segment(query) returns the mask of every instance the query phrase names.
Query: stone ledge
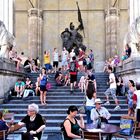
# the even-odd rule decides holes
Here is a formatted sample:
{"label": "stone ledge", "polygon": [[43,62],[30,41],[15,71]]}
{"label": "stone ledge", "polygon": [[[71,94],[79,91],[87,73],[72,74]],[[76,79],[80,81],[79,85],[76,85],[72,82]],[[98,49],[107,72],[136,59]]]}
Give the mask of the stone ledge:
{"label": "stone ledge", "polygon": [[17,72],[16,70],[16,66],[14,61],[8,59],[2,58],[0,58],[0,73],[3,72],[8,74],[9,73],[17,73],[15,74],[20,73],[25,73],[24,70],[23,66],[21,64],[20,67],[20,72]]}
{"label": "stone ledge", "polygon": [[136,81],[140,78],[140,57],[131,57],[133,58],[129,58],[123,62],[123,65],[116,68],[116,74],[117,74],[123,77],[125,80],[126,81],[131,80],[129,79]]}
{"label": "stone ledge", "polygon": [[26,76],[26,72],[25,74],[23,66],[20,66],[20,72],[18,72],[16,71],[16,67],[15,62],[12,62],[14,61],[8,59],[0,58],[0,84],[1,82],[0,87],[0,102],[1,102],[4,100],[2,99],[6,97],[8,92],[10,88],[14,87],[15,83],[16,82],[18,78],[24,78]]}

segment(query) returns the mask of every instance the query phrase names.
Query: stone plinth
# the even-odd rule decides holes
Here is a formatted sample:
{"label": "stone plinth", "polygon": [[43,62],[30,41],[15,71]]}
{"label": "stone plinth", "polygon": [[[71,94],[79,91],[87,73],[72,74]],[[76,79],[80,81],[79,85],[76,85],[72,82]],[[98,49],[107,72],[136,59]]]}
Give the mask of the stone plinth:
{"label": "stone plinth", "polygon": [[127,80],[131,80],[138,81],[136,80],[140,79],[140,57],[131,57],[133,58],[129,58],[123,62],[123,66],[121,67],[117,67],[116,69],[116,73],[121,76],[122,76],[125,82],[125,83],[129,81]]}
{"label": "stone plinth", "polygon": [[28,44],[29,52],[29,56],[33,58],[40,57],[41,59],[41,47],[42,31],[42,11],[38,9],[34,8],[33,8],[29,10],[28,13]]}
{"label": "stone plinth", "polygon": [[22,67],[20,67],[20,72],[16,72],[15,63],[9,60],[5,59],[0,59],[0,103],[2,100],[4,99],[2,99],[12,86],[13,88],[15,84],[15,82],[16,82],[18,78],[22,78],[26,76],[25,75],[24,71]]}

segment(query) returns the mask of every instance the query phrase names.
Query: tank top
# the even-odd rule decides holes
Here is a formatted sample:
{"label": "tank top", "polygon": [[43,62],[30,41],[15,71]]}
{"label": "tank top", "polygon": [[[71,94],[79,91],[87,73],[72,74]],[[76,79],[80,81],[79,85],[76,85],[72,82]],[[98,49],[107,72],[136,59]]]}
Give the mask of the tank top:
{"label": "tank top", "polygon": [[[64,121],[65,122],[67,120],[69,120],[71,125],[71,132],[76,135],[79,135],[80,131],[79,133],[80,126],[78,124],[76,119],[74,117],[75,121],[75,124],[71,122],[67,117]],[[65,129],[65,126],[64,128],[64,133],[63,131],[64,139],[65,140],[71,140],[74,139],[70,137],[69,138]]]}
{"label": "tank top", "polygon": [[46,86],[47,82],[47,76],[45,74],[42,79],[40,81],[40,85],[45,86]]}

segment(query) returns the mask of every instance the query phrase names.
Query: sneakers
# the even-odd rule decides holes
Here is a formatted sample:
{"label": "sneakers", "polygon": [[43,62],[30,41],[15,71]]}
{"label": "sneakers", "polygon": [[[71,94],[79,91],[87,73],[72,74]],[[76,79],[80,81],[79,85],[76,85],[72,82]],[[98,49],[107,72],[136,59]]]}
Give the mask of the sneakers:
{"label": "sneakers", "polygon": [[119,105],[118,105],[114,108],[115,112],[116,110],[120,110],[121,109]]}
{"label": "sneakers", "polygon": [[105,105],[110,105],[110,102],[108,101],[103,104]]}

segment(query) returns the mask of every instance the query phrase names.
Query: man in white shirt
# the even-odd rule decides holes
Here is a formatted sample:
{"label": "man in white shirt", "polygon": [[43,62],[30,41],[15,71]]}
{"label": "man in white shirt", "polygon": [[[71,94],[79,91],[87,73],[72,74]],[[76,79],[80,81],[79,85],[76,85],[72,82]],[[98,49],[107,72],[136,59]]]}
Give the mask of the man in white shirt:
{"label": "man in white shirt", "polygon": [[119,105],[118,100],[116,96],[116,89],[117,85],[116,87],[116,82],[114,73],[112,73],[112,67],[108,67],[109,79],[109,81],[110,87],[106,90],[104,94],[106,95],[106,100],[107,100],[105,104],[106,105],[110,105],[109,98],[109,94],[111,94],[115,102],[116,106],[114,109],[115,110],[120,110],[121,109]]}
{"label": "man in white shirt", "polygon": [[102,100],[101,102],[100,98],[96,98],[95,101],[95,105],[96,107],[91,110],[91,116],[90,114],[91,120],[93,120],[94,123],[97,124],[98,118],[101,117],[101,122],[108,123],[108,119],[112,116],[111,115],[106,108],[101,106]]}

